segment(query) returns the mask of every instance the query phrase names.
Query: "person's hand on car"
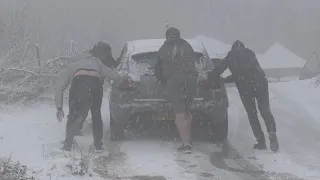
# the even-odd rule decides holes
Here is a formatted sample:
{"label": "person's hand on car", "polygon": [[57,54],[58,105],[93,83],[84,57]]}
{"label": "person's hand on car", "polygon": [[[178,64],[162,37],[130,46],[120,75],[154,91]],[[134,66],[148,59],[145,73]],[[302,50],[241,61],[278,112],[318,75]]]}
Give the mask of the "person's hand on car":
{"label": "person's hand on car", "polygon": [[141,83],[141,79],[140,81],[139,77],[136,77],[132,75],[128,74],[129,75],[125,75],[124,78],[123,82],[119,85],[119,88],[122,89],[134,89],[138,87]]}

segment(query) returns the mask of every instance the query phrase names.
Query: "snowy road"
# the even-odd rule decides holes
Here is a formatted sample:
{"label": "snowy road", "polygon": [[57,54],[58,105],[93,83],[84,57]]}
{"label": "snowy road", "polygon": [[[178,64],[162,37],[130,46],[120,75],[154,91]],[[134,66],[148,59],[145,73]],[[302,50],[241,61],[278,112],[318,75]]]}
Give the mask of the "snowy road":
{"label": "snowy road", "polygon": [[[292,180],[301,178],[311,180],[320,179],[320,130],[320,114],[317,110],[320,105],[320,96],[315,96],[320,88],[314,88],[308,87],[308,82],[279,83],[271,84],[270,89],[271,106],[277,123],[280,146],[280,153],[274,154],[269,151],[253,151],[252,146],[255,141],[245,113],[235,88],[228,88],[228,94],[230,99],[229,120],[229,141],[219,146],[202,142],[195,142],[195,151],[189,155],[177,153],[176,149],[181,143],[166,141],[145,139],[122,142],[118,144],[107,142],[106,144],[110,153],[108,157],[99,159],[92,165],[101,166],[100,174],[109,178],[113,176],[121,179],[144,180],[154,179],[179,180],[213,180],[217,179],[222,180],[228,179],[232,180],[257,179],[273,180],[277,179],[282,180],[288,179]],[[16,107],[0,115],[0,156],[10,156],[31,168],[40,171],[39,175],[40,179],[48,180],[61,179],[69,180],[74,179],[63,166],[65,160],[49,158],[51,148],[60,146],[59,142],[64,138],[64,129],[65,123],[59,124],[55,118],[55,108],[51,105],[44,104],[26,108]],[[108,116],[108,112],[104,111],[104,120]],[[104,124],[108,130],[107,119]],[[104,109],[109,108],[104,104]],[[261,119],[264,130],[264,124]]]}
{"label": "snowy road", "polygon": [[[229,88],[228,92],[230,99],[230,104],[229,117],[230,125],[229,141],[220,146],[199,142],[195,144],[195,152],[191,155],[182,155],[174,150],[181,144],[177,143],[155,141],[129,141],[119,144],[121,151],[125,153],[124,161],[125,166],[121,166],[114,168],[112,164],[108,169],[118,175],[122,174],[136,176],[144,174],[153,175],[161,175],[168,179],[299,179],[298,177],[306,179],[320,179],[319,175],[320,169],[319,163],[320,141],[319,121],[310,112],[310,106],[305,106],[296,95],[301,93],[302,89],[296,88],[294,83],[282,84],[270,84],[270,94],[272,109],[278,125],[278,134],[281,147],[279,153],[274,154],[269,151],[253,151],[252,146],[255,142],[247,117],[237,92],[236,88]],[[288,91],[292,85],[291,91],[297,89],[288,96]],[[262,118],[260,117],[261,122],[265,132],[266,130]],[[314,100],[314,105],[320,105],[320,101]]]}
{"label": "snowy road", "polygon": [[[250,162],[255,163],[262,166],[266,171],[270,171],[282,173],[291,173],[306,179],[320,179],[319,173],[320,171],[320,138],[319,123],[320,121],[318,109],[320,104],[319,88],[310,87],[309,81],[303,82],[275,83],[270,84],[270,100],[272,111],[276,120],[277,126],[277,130],[280,146],[280,152],[276,154],[269,152],[262,152],[252,151],[251,147],[254,141],[251,129],[246,115],[242,106],[236,90],[232,88],[228,90],[232,104],[230,108],[231,121],[235,121],[231,125],[230,140],[232,144],[242,156]],[[265,132],[267,132],[262,119],[260,116],[260,121]]]}

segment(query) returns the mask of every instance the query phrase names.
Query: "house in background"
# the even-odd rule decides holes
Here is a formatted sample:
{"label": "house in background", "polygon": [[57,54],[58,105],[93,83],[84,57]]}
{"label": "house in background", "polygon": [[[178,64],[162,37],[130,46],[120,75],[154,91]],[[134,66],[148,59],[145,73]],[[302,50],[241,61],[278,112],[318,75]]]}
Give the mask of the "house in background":
{"label": "house in background", "polygon": [[281,43],[277,42],[276,42],[262,55],[258,55],[258,59],[260,64],[264,70],[266,74],[266,76],[270,79],[274,78],[278,81],[282,81],[286,79],[299,79],[300,74],[302,69],[306,63],[307,61],[297,55],[293,53],[282,45]]}
{"label": "house in background", "polygon": [[[303,79],[311,78],[315,76],[320,73],[320,62],[315,55],[307,61],[292,52],[279,42],[275,42],[264,54],[256,54],[256,55],[261,66],[264,70],[269,81],[283,81]],[[230,49],[231,49],[231,45],[221,42],[213,38],[202,36],[198,36],[193,38],[203,43],[207,50],[209,54],[210,58],[224,58],[227,54]],[[228,70],[227,70],[221,75],[225,77],[232,73]]]}
{"label": "house in background", "polygon": [[320,62],[319,60],[316,52],[315,51],[307,61],[303,68],[302,67],[300,75],[299,80],[309,79],[314,77],[320,74]]}

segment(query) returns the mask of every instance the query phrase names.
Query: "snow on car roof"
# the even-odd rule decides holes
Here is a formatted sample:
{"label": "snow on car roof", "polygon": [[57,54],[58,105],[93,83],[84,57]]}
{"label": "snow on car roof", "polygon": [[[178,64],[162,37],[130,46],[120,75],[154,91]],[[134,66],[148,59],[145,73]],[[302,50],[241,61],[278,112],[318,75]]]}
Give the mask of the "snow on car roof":
{"label": "snow on car roof", "polygon": [[[154,52],[159,50],[159,49],[163,44],[165,40],[166,39],[147,39],[143,40],[138,40],[127,42],[128,51],[131,52],[131,56],[132,55],[145,52]],[[195,52],[204,52],[204,47],[201,42],[198,41],[193,39],[185,39],[186,41],[190,43]]]}

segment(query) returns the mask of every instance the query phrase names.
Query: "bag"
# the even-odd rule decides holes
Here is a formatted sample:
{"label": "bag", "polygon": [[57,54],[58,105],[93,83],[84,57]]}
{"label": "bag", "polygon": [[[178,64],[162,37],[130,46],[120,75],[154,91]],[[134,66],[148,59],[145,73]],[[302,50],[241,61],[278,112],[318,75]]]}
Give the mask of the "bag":
{"label": "bag", "polygon": [[192,74],[197,73],[195,65],[195,55],[193,50],[190,44],[186,41],[182,39],[181,39],[177,41],[165,41],[164,45],[159,49],[158,56],[158,60],[155,67],[155,72],[157,79],[161,81],[165,81],[170,78],[176,73],[181,73]]}

